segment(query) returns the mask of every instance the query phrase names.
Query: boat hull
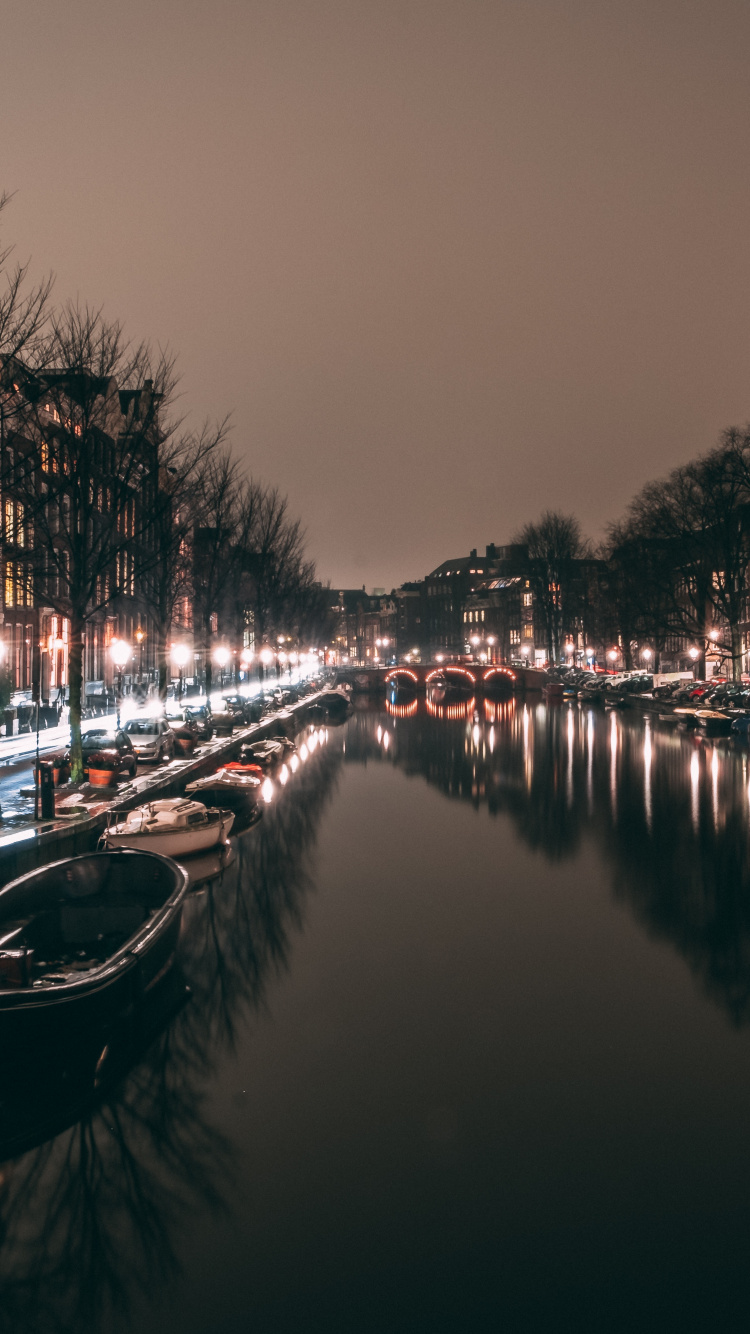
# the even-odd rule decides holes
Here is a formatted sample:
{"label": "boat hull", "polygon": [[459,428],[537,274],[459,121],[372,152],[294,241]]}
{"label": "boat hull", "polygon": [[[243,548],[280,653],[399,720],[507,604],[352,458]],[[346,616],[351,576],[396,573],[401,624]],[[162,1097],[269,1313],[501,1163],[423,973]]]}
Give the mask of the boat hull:
{"label": "boat hull", "polygon": [[0,894],[0,907],[10,894],[20,907],[33,895],[43,875],[52,878],[57,872],[61,886],[67,869],[99,859],[117,859],[118,871],[127,877],[130,873],[140,889],[150,869],[156,868],[170,892],[151,917],[115,953],[100,966],[60,984],[0,990],[0,1053],[29,1042],[43,1042],[85,1027],[107,1026],[132,1010],[166,974],[175,957],[188,878],[183,868],[168,859],[153,853],[119,850],[91,854],[62,861],[32,872],[4,887]]}
{"label": "boat hull", "polygon": [[179,858],[203,852],[225,842],[234,822],[234,814],[228,811],[221,819],[208,826],[151,832],[117,832],[118,825],[106,830],[103,836],[106,846],[116,848],[130,848],[157,853],[172,858]]}

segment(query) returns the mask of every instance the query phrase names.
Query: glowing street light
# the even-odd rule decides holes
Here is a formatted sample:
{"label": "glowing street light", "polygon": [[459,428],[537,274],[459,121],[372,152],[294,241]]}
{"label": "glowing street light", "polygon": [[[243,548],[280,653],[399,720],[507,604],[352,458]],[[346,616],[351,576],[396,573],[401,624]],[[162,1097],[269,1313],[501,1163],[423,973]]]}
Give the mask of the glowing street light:
{"label": "glowing street light", "polygon": [[116,691],[116,719],[118,731],[120,727],[120,715],[124,669],[132,654],[132,649],[129,643],[119,638],[114,638],[110,646],[110,654],[117,671],[118,687]]}
{"label": "glowing street light", "polygon": [[697,647],[691,647],[689,651],[689,655],[693,660],[695,662],[699,656],[700,652]]}
{"label": "glowing street light", "polygon": [[642,650],[642,655],[648,664],[653,656],[651,648],[646,648]]}
{"label": "glowing street light", "polygon": [[191,655],[191,650],[186,644],[174,644],[171,649],[171,656],[173,661],[178,668],[179,677],[178,698],[181,701],[183,693],[183,671]]}
{"label": "glowing street light", "polygon": [[608,659],[611,663],[615,662],[618,656],[618,650],[614,649],[610,649],[607,654]]}

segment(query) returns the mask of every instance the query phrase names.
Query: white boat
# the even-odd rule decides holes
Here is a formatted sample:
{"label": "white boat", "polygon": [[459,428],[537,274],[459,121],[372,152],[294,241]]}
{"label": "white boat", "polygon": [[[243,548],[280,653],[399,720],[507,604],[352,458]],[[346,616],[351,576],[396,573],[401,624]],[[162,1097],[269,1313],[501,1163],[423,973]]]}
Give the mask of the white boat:
{"label": "white boat", "polygon": [[211,800],[220,801],[225,804],[233,806],[256,798],[262,781],[254,775],[221,768],[214,773],[196,780],[186,786],[186,791],[196,798],[204,796]]}
{"label": "white boat", "polygon": [[109,825],[103,835],[104,845],[109,848],[127,847],[153,851],[172,857],[181,857],[196,852],[202,852],[226,841],[234,820],[234,812],[223,809],[207,808],[202,802],[180,797],[157,800],[129,811],[125,819]]}

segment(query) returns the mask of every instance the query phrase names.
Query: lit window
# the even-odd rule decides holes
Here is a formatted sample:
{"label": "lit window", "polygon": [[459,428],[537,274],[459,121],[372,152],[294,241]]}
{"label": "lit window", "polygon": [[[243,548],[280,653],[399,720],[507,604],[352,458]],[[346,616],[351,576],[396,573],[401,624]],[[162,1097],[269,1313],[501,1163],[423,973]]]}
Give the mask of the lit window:
{"label": "lit window", "polygon": [[32,569],[27,567],[26,576],[26,605],[33,608],[34,602],[33,573]]}
{"label": "lit window", "polygon": [[533,624],[529,623],[524,626],[524,638],[528,640],[533,639],[534,635],[534,631]]}
{"label": "lit window", "polygon": [[5,571],[5,605],[11,608],[14,604],[14,589],[13,566],[12,562],[6,562]]}
{"label": "lit window", "polygon": [[527,607],[531,606],[533,602],[533,594],[529,593],[525,593],[523,596],[523,605]]}
{"label": "lit window", "polygon": [[14,516],[14,505],[12,500],[5,500],[5,540],[9,543],[13,543],[15,539]]}
{"label": "lit window", "polygon": [[510,629],[510,644],[516,644],[520,643],[520,631],[517,629]]}

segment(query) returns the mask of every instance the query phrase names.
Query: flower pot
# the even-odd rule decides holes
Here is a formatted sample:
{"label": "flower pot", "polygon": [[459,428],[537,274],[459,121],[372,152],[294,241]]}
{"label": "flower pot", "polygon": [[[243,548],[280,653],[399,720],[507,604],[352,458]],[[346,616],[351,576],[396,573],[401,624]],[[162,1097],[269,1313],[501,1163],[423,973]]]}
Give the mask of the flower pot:
{"label": "flower pot", "polygon": [[112,785],[115,779],[115,773],[111,770],[101,770],[89,768],[89,781],[92,786],[99,786],[104,787]]}

